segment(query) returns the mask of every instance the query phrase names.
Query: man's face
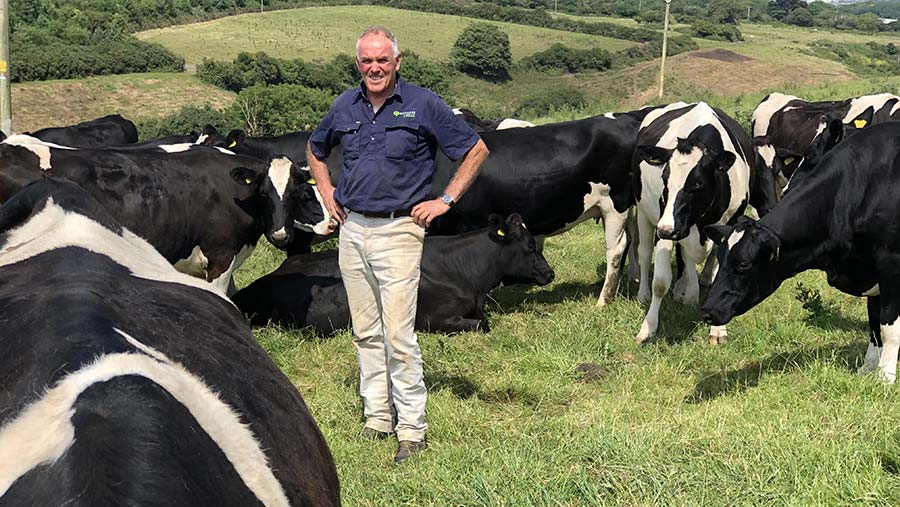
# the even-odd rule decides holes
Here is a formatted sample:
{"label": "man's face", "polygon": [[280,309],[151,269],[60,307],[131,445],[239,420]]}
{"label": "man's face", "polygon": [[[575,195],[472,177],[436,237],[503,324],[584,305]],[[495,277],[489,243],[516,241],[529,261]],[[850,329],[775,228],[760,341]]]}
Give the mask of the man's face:
{"label": "man's face", "polygon": [[401,56],[394,58],[391,40],[380,34],[370,34],[360,41],[356,62],[357,67],[361,74],[366,87],[369,92],[376,95],[392,91],[396,79],[396,72],[400,69]]}

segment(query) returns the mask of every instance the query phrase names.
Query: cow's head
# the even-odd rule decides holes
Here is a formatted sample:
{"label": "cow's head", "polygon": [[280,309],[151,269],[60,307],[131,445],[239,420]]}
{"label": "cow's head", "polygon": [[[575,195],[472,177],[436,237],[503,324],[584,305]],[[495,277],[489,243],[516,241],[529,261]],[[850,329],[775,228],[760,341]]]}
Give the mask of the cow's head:
{"label": "cow's head", "polygon": [[229,132],[221,143],[221,147],[231,150],[236,150],[246,138],[246,133],[242,130],[238,129],[234,129]]}
{"label": "cow's head", "polygon": [[502,282],[506,284],[532,284],[545,285],[551,282],[555,275],[553,270],[537,247],[535,240],[529,231],[525,228],[520,215],[513,213],[505,221],[500,215],[492,214],[488,221],[489,228],[488,232],[490,239],[503,247],[500,262],[498,262]]}
{"label": "cow's head", "polygon": [[650,145],[640,145],[636,150],[636,156],[641,161],[659,170],[663,181],[663,192],[660,200],[661,216],[657,226],[657,235],[662,239],[679,240],[688,236],[690,229],[713,204],[717,174],[726,172],[736,163],[736,154],[723,149],[715,150],[696,140],[679,138],[676,147],[671,149]]}
{"label": "cow's head", "polygon": [[861,130],[869,126],[871,126],[875,118],[875,111],[874,106],[868,106],[864,111],[847,122],[843,125],[844,129],[843,130],[844,138],[849,137]]}
{"label": "cow's head", "polygon": [[785,194],[791,187],[795,188],[805,175],[815,170],[825,155],[840,142],[845,138],[845,126],[840,118],[824,115],[820,118],[820,122],[817,133],[812,142],[806,149],[799,164],[790,176],[788,183],[784,188]]}
{"label": "cow's head", "polygon": [[266,237],[275,247],[284,248],[294,240],[294,227],[323,235],[333,232],[328,213],[311,177],[308,168],[298,168],[288,157],[280,156],[272,159],[265,170],[258,173],[250,169],[241,167],[232,170],[231,175],[237,182],[251,186],[260,204],[263,230]]}
{"label": "cow's head", "polygon": [[719,225],[711,225],[703,228],[707,235],[719,245],[718,254],[719,270],[701,311],[705,321],[713,325],[725,325],[735,316],[743,314],[770,295],[776,290],[783,280],[779,269],[781,240],[774,232],[760,223],[742,215],[734,227]]}
{"label": "cow's head", "polygon": [[209,124],[207,124],[202,128],[200,132],[192,132],[191,136],[195,138],[194,144],[212,147],[219,147],[224,140],[215,127]]}

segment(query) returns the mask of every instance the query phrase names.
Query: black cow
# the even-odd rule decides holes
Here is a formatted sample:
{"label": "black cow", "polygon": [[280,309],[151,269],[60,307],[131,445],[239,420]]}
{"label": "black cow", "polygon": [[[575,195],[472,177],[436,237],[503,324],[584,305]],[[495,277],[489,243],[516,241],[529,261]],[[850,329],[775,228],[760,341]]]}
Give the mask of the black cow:
{"label": "black cow", "polygon": [[900,97],[892,94],[869,95],[838,101],[809,102],[794,96],[777,93],[773,93],[766,96],[755,109],[752,116],[752,129],[754,137],[762,138],[758,143],[762,148],[760,152],[776,175],[779,189],[784,187],[807,153],[808,149],[833,120],[839,120],[846,131],[844,138],[869,125],[900,119]]}
{"label": "black cow", "polygon": [[70,126],[45,128],[31,133],[26,134],[46,142],[71,147],[89,148],[109,146],[118,146],[136,143],[138,139],[138,134],[134,123],[117,114],[114,114]]}
{"label": "black cow", "polygon": [[887,382],[895,381],[898,348],[900,344],[900,281],[900,203],[897,198],[897,189],[900,184],[900,124],[892,122],[873,126],[841,143],[825,155],[815,169],[801,168],[803,179],[801,184],[792,189],[772,212],[758,221],[743,219],[734,227],[709,227],[708,234],[723,245],[720,249],[720,270],[703,308],[704,319],[718,326],[747,311],[773,293],[783,281],[808,269],[825,270],[830,285],[848,294],[868,297],[868,312],[871,340],[862,371],[871,371],[877,367]]}
{"label": "black cow", "polygon": [[160,149],[68,149],[51,147],[32,138],[19,135],[0,143],[0,202],[4,201],[26,184],[47,175],[67,178],[79,184],[113,212],[119,221],[152,244],[181,271],[205,278],[225,291],[233,272],[250,254],[262,233],[276,246],[290,241],[296,217],[312,217],[317,222],[305,224],[311,230],[327,232],[324,209],[315,188],[307,182],[309,174],[300,170],[284,157],[263,162],[253,158],[221,153],[218,149],[184,144],[169,154]]}
{"label": "black cow", "polygon": [[140,505],[195,506],[339,506],[339,480],[329,448],[299,393],[258,344],[235,307],[205,283],[175,271],[153,247],[124,228],[84,190],[69,182],[47,179],[28,186],[0,208],[0,346],[5,352],[0,360],[0,383],[5,391],[0,403],[0,504],[12,506],[82,505],[87,506]]}
{"label": "black cow", "polygon": [[[489,228],[456,236],[428,236],[424,243],[415,327],[420,330],[459,332],[480,329],[486,332],[489,328],[484,306],[488,292],[500,284],[533,283],[544,285],[551,282],[554,276],[552,269],[538,250],[533,237],[523,225],[519,216],[514,214],[505,221],[498,215],[491,216]],[[346,292],[341,279],[336,249],[313,254],[288,257],[276,271],[254,282],[234,295],[234,303],[256,324],[264,324],[270,320],[285,325],[297,327],[310,327],[320,333],[329,334],[349,326],[350,318]]]}
{"label": "black cow", "polygon": [[[733,223],[749,203],[762,215],[775,205],[774,180],[758,158],[752,141],[740,125],[721,111],[701,102],[696,104],[676,103],[648,114],[642,123],[634,158],[634,191],[638,201],[637,220],[639,233],[638,252],[641,273],[638,299],[643,302],[650,302],[650,307],[635,341],[642,342],[656,332],[661,301],[669,289],[672,280],[671,255],[676,243],[680,246],[685,265],[684,275],[675,287],[675,298],[687,304],[697,305],[699,301],[699,283],[696,266],[708,258],[705,275],[714,278],[715,263],[710,254],[712,245],[701,231],[705,225]],[[724,327],[711,329],[710,342],[715,343],[726,338],[726,331]],[[651,250],[655,257],[651,301],[650,278]],[[660,240],[653,245],[656,235]]]}
{"label": "black cow", "polygon": [[308,167],[306,160],[306,147],[312,131],[298,131],[276,136],[258,137],[249,137],[243,130],[237,129],[229,132],[223,141],[216,145],[240,154],[264,159],[276,156],[287,156],[297,164]]}

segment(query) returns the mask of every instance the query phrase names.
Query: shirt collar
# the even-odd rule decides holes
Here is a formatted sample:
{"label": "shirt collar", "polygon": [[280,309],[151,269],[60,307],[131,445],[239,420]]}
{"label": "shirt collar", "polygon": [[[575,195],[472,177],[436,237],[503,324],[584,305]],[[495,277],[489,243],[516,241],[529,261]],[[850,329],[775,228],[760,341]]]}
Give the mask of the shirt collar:
{"label": "shirt collar", "polygon": [[[393,92],[385,101],[386,102],[394,96],[398,102],[403,102],[403,92],[406,86],[406,82],[402,78],[399,73],[396,73],[397,79],[395,88]],[[367,100],[367,90],[363,81],[361,79],[360,81],[354,103],[364,99]]]}

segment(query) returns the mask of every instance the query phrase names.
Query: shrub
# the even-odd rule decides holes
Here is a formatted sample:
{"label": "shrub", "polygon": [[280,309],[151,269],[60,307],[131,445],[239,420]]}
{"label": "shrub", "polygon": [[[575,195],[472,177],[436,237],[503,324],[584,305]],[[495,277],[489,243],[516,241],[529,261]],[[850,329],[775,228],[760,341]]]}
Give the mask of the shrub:
{"label": "shrub", "polygon": [[450,58],[456,68],[463,72],[492,79],[508,79],[511,62],[511,55],[508,35],[493,24],[480,22],[471,24],[462,32],[453,46],[450,53]]}
{"label": "shrub", "polygon": [[558,43],[553,45],[548,49],[525,58],[520,62],[522,66],[544,72],[553,69],[571,73],[587,70],[605,70],[611,67],[611,56],[607,51],[600,48],[582,50],[569,48]]}
{"label": "shrub", "polygon": [[514,115],[516,117],[532,118],[546,115],[555,111],[577,109],[586,105],[586,100],[581,91],[569,85],[562,85],[549,90],[542,91],[531,95],[522,100]]}
{"label": "shrub", "polygon": [[294,131],[311,129],[321,121],[333,103],[334,95],[326,91],[310,88],[301,85],[283,84],[281,85],[254,85],[241,91],[235,101],[226,112],[231,117],[238,117],[247,127],[248,133],[252,135],[275,135]]}
{"label": "shrub", "polygon": [[697,20],[691,26],[691,32],[693,36],[709,39],[720,40],[725,40],[732,42],[742,40],[742,35],[739,29],[735,25],[716,23],[705,20]]}
{"label": "shrub", "polygon": [[411,53],[404,53],[401,68],[401,73],[404,79],[409,82],[428,89],[436,93],[447,101],[449,98],[449,93],[450,87],[447,69],[441,64],[424,60]]}

